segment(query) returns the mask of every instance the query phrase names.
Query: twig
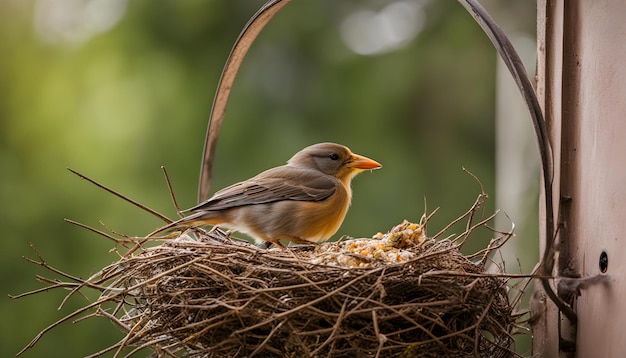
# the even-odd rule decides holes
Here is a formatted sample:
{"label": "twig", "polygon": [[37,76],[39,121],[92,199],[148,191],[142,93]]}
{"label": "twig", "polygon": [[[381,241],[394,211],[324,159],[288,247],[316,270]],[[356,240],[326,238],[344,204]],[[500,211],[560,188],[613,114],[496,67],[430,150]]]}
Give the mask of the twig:
{"label": "twig", "polygon": [[96,186],[130,203],[135,206],[136,206],[145,211],[148,212],[166,222],[166,223],[170,223],[173,221],[156,211],[128,197],[88,177],[70,168],[67,168],[68,170],[82,179],[86,180]]}
{"label": "twig", "polygon": [[161,169],[164,175],[165,179],[171,199],[175,208],[176,208],[178,214],[181,218],[185,215],[182,215],[182,211],[176,199],[172,185],[167,171],[165,167],[166,166],[161,166]]}
{"label": "twig", "polygon": [[92,232],[109,239],[113,241],[117,244],[121,244],[126,247],[124,244],[132,241],[130,240],[125,240],[116,238],[102,231],[101,231],[89,226],[73,220],[65,218],[64,221],[68,223],[82,228]]}
{"label": "twig", "polygon": [[463,220],[467,217],[471,218],[473,214],[484,201],[483,194],[479,194],[473,205],[462,215],[447,225],[435,235],[431,238],[435,239],[439,238],[442,234],[446,232],[453,226],[457,224]]}

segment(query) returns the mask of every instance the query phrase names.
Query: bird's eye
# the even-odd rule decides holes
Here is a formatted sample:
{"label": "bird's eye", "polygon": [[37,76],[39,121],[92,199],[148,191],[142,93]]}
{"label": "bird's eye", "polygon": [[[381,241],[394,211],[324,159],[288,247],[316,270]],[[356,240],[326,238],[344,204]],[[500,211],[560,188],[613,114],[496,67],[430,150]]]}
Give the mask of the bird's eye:
{"label": "bird's eye", "polygon": [[339,159],[339,155],[335,153],[331,153],[329,156],[330,159],[334,161],[338,160]]}

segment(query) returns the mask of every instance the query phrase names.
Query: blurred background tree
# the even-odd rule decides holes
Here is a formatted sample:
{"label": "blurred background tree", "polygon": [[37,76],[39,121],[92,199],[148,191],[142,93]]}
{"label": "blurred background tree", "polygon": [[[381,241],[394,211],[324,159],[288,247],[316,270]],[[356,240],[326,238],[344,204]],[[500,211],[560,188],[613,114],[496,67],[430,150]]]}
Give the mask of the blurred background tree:
{"label": "blurred background tree", "polygon": [[[32,242],[51,265],[84,278],[117,259],[110,241],[63,222],[64,217],[97,227],[99,219],[119,232],[142,236],[162,224],[159,220],[67,173],[66,166],[77,170],[169,216],[175,215],[159,166],[166,165],[182,207],[195,205],[200,160],[209,110],[222,66],[241,28],[264,1],[235,0],[224,1],[66,0],[5,0],[0,3],[0,220],[3,239],[0,264],[3,293],[17,294],[40,287],[33,276],[48,273],[22,260],[21,256],[36,257],[28,245]],[[314,142],[335,141],[382,162],[384,169],[355,179],[353,205],[338,235],[369,237],[406,219],[417,222],[424,211],[424,197],[430,210],[442,207],[430,224],[433,233],[468,209],[480,190],[474,181],[460,170],[463,165],[479,177],[488,193],[494,193],[495,52],[483,33],[457,1],[400,0],[340,1],[298,0],[289,5],[273,19],[250,50],[234,86],[218,146],[213,191],[285,162],[294,152]],[[42,328],[84,303],[75,298],[58,313],[63,292],[49,292],[15,301],[0,296],[0,355],[13,356]],[[104,319],[61,325],[23,356],[85,356],[113,343],[123,336]],[[485,4],[501,25],[534,36],[535,3],[519,0],[502,4],[493,0]],[[528,253],[531,263],[536,261],[536,235],[530,230]],[[477,237],[465,248],[470,252],[485,246],[490,237]],[[494,200],[490,200],[485,213],[495,211]]]}

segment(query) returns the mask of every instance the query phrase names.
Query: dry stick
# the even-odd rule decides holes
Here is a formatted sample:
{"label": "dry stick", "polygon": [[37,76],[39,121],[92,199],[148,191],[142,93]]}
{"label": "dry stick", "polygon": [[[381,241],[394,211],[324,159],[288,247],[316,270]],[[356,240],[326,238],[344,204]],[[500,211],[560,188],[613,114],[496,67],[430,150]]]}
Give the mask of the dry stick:
{"label": "dry stick", "polygon": [[[30,245],[40,260],[41,261],[37,261],[23,256],[23,259],[34,264],[41,266],[48,270],[68,279],[76,282],[76,285],[81,285],[84,280],[65,273],[53,267],[46,263],[32,243]],[[46,278],[42,276],[36,276],[45,282],[50,282],[55,284],[51,288],[50,286],[13,296],[14,295],[9,295],[10,298],[15,298],[15,299],[27,296],[41,292],[47,291],[51,289],[58,288],[62,287],[66,285],[72,285],[68,283],[57,282],[54,280]],[[91,287],[96,289],[100,289],[101,287],[97,285],[92,285]]]}
{"label": "dry stick", "polygon": [[[310,279],[306,276],[297,271],[295,271],[295,274],[303,280],[307,282],[304,287],[308,285],[314,287],[321,292],[327,293],[327,291],[320,287],[321,284],[330,283],[335,280],[330,279],[323,281],[316,282]],[[304,272],[308,272],[310,274],[314,273],[310,271],[303,265],[303,262],[294,254],[297,263],[300,264]],[[300,286],[301,285],[291,285],[284,288],[288,289]],[[293,270],[286,270],[290,273],[294,273]]]}
{"label": "dry stick", "polygon": [[372,320],[374,328],[374,331],[375,335],[379,341],[379,345],[376,352],[375,357],[376,358],[378,358],[385,343],[386,339],[386,337],[380,333],[377,317],[376,309],[372,310]]}
{"label": "dry stick", "polygon": [[38,333],[32,341],[16,354],[17,357],[27,350],[33,347],[42,336],[53,328],[62,323],[90,309],[99,305],[104,302],[108,301],[108,297],[107,299],[99,300],[91,304],[81,308],[67,315],[61,319],[50,325]]}
{"label": "dry stick", "polygon": [[[289,328],[289,331],[292,332],[293,338],[298,341],[293,343],[304,350],[303,356],[309,357],[313,356],[309,348],[301,337],[302,336],[301,332],[298,331],[296,327],[293,326],[291,321],[287,321],[287,324]],[[333,328],[328,328],[324,330],[330,330]],[[324,331],[321,331],[320,334],[324,334]],[[307,326],[310,321],[310,318],[308,322],[307,320]],[[310,330],[306,333],[311,332]]]}
{"label": "dry stick", "polygon": [[[475,210],[471,210],[466,223],[466,229],[459,237],[459,238],[463,237],[460,243],[457,244],[460,249],[468,240],[470,235],[475,228],[480,226],[480,223],[473,225],[472,223],[474,219],[476,213],[481,206],[485,203],[486,195],[481,193],[476,200],[475,206]],[[492,220],[496,216],[498,212],[493,214],[485,220],[482,221],[485,223]]]}
{"label": "dry stick", "polygon": [[[145,325],[139,326],[143,324],[147,321],[151,321],[162,313],[158,309],[149,317],[144,317],[134,326],[139,328],[137,329],[129,329],[127,335],[119,342],[115,346],[120,345],[115,356],[117,356],[123,348],[127,347],[129,342],[140,340],[142,340],[136,336],[143,337],[151,335],[150,329],[145,330]],[[166,341],[173,338],[172,333],[186,330],[188,326],[169,331],[168,335],[164,337],[161,335],[155,339],[145,342],[134,349],[125,356],[127,357],[142,349],[162,341]],[[175,342],[164,348],[166,351],[170,348],[175,348],[178,346],[182,346],[187,340]],[[213,318],[212,319],[221,318],[224,314]],[[225,314],[232,314],[232,312],[228,312]],[[173,356],[172,352],[167,354]],[[141,333],[144,329],[145,333]]]}
{"label": "dry stick", "polygon": [[492,298],[486,306],[483,311],[482,314],[477,321],[474,326],[475,333],[474,336],[474,351],[476,356],[478,356],[478,341],[479,337],[481,337],[480,333],[478,330],[480,329],[480,325],[484,320],[490,308],[493,303],[494,298]]}
{"label": "dry stick", "polygon": [[[127,239],[122,241],[124,242],[133,243],[140,239],[143,239],[143,237],[133,236],[121,233],[113,229],[106,224],[101,220],[99,220],[100,225],[101,225],[106,228],[109,232],[118,236]],[[158,237],[154,237],[155,241]],[[122,255],[119,256],[122,257]]]}
{"label": "dry stick", "polygon": [[[526,280],[523,280],[519,283],[523,282],[524,283],[519,291],[520,293],[515,297],[514,304],[512,307],[517,307],[521,300],[524,292],[526,292],[526,290],[531,281],[530,279]],[[531,277],[534,278],[535,278],[535,276]]]}
{"label": "dry stick", "polygon": [[[339,295],[343,295],[347,298],[342,306],[342,310],[337,318],[337,320],[332,332],[331,333],[324,343],[321,344],[317,349],[312,352],[312,356],[316,354],[326,345],[330,342],[333,342],[332,339],[344,318],[352,314],[357,310],[367,301],[371,300],[372,296],[376,294],[377,290],[371,290],[370,295],[360,302],[352,309],[346,313],[344,313],[344,307],[347,300],[356,300],[361,297],[356,297],[349,294],[345,294],[340,291],[332,295],[334,296]],[[376,286],[380,286],[380,282],[382,278],[385,274],[386,270],[383,268],[380,273],[375,284]]]}
{"label": "dry stick", "polygon": [[140,331],[144,328],[143,324],[144,324],[147,318],[143,318],[143,319],[138,320],[136,324],[129,330],[127,334],[121,341],[116,344],[118,348],[114,354],[114,358],[119,356],[119,355],[124,348],[127,347],[127,343],[133,339],[134,339],[134,333]]}
{"label": "dry stick", "polygon": [[[200,298],[197,300],[202,300],[203,304],[168,304],[167,307],[178,308],[185,308],[198,309],[200,310],[209,308],[222,307],[232,311],[239,311],[245,309],[250,302],[249,300],[242,299],[235,302],[246,302],[240,306],[231,305],[224,301],[218,299],[214,299],[215,303],[211,305],[208,304],[204,298]],[[183,292],[186,290],[182,290],[179,292]]]}
{"label": "dry stick", "polygon": [[[183,332],[188,330],[197,326],[202,326],[206,324],[211,323],[211,324],[206,326],[201,330],[191,335],[180,342],[182,344],[187,344],[197,338],[203,336],[207,332],[214,328],[220,327],[224,325],[224,321],[227,317],[237,313],[238,312],[225,312],[223,313],[204,320],[171,330],[170,333]],[[249,304],[247,303],[241,307],[244,308]]]}
{"label": "dry stick", "polygon": [[[103,290],[103,295],[105,291],[106,292],[113,291],[123,292],[127,290],[124,288],[115,288],[120,285],[120,282],[127,279],[131,275],[127,272],[131,270],[128,267],[126,275],[120,268],[119,262],[112,265],[91,276],[88,280],[93,280],[100,275],[101,279],[95,282],[101,282],[103,283],[107,281],[113,281],[108,284],[105,290]],[[116,270],[112,275],[104,277],[107,273],[105,271],[110,268],[115,268]],[[136,267],[133,271],[140,271],[142,267],[141,263],[138,268]],[[130,263],[126,261],[125,265],[129,265],[127,266],[130,267]],[[148,263],[144,265],[149,265]]]}
{"label": "dry stick", "polygon": [[440,250],[427,253],[406,262],[406,263],[413,262],[418,262],[425,259],[437,256],[440,256],[449,252],[457,250],[457,246],[451,246]]}
{"label": "dry stick", "polygon": [[[404,305],[389,306],[380,302],[372,300],[371,295],[367,298],[361,303],[368,302],[373,303],[379,305],[383,305],[380,307],[389,310],[396,313],[400,317],[411,323],[414,327],[396,332],[392,333],[391,335],[399,334],[405,331],[409,331],[418,328],[424,332],[430,335],[432,341],[439,343],[444,349],[443,343],[438,338],[431,334],[430,330],[415,321],[411,318],[407,316],[399,310]],[[372,312],[369,309],[365,310],[357,310],[358,307],[348,312],[351,314]],[[425,319],[428,320],[437,325],[441,324],[430,317],[419,314]],[[441,301],[437,304],[440,305],[445,304],[445,301]],[[348,297],[356,298],[348,295]],[[401,346],[407,346],[405,344]]]}
{"label": "dry stick", "polygon": [[[481,181],[478,178],[478,177],[464,167],[462,167],[462,170],[467,174],[471,176],[479,186],[481,194],[480,193],[479,197],[482,198],[482,202],[480,204],[477,209],[482,208],[483,212],[483,217],[484,215],[485,209],[483,205],[486,201],[488,197],[488,196],[485,191]],[[497,212],[491,216],[496,216],[498,212]],[[472,222],[470,221],[472,220],[468,221],[468,225]],[[469,232],[468,235],[469,237]]]}
{"label": "dry stick", "polygon": [[152,237],[163,230],[163,228],[159,228],[146,236],[146,237],[141,240],[137,241],[135,245],[127,251],[124,255],[124,257],[131,257],[132,254],[139,249],[142,248],[142,245],[151,240]]}
{"label": "dry stick", "polygon": [[[512,232],[510,235],[506,235],[500,236],[491,241],[486,249],[482,249],[473,254],[466,256],[469,259],[471,259],[482,254],[484,256],[478,264],[484,268],[489,258],[489,254],[499,249],[507,243],[509,239],[513,236]],[[500,271],[506,271],[504,267],[496,266]],[[495,264],[493,260],[490,261]]]}
{"label": "dry stick", "polygon": [[[169,220],[168,224],[157,229],[150,233],[146,236],[140,240],[136,242],[136,244],[125,253],[123,257],[129,257],[136,251],[142,247],[142,245],[149,241],[156,239],[156,234],[170,229],[175,227],[177,223],[168,219]],[[207,232],[201,228],[197,227],[189,227],[184,230],[198,230],[202,232]],[[219,233],[219,229],[215,225],[211,231],[212,232],[217,230]],[[229,235],[225,236],[230,239]]]}
{"label": "dry stick", "polygon": [[[91,281],[96,277],[101,276],[101,271],[84,280],[81,280],[80,284],[70,291],[65,297],[62,301],[59,307],[60,310],[74,294],[78,293],[80,289],[87,286],[88,287],[94,287],[99,288],[99,286],[94,285],[93,286]],[[103,293],[104,291],[105,290],[109,288],[104,288]],[[103,283],[106,281],[99,281]]]}
{"label": "dry stick", "polygon": [[55,288],[69,289],[75,287],[81,283],[78,283],[64,282],[57,279],[53,279],[37,274],[35,277],[37,281],[51,285],[52,286],[46,287],[49,289],[57,289]]}
{"label": "dry stick", "polygon": [[[498,349],[505,352],[511,357],[523,358],[523,356],[517,353],[512,350],[499,345],[495,342],[494,342],[489,339],[485,338],[484,341],[487,344],[489,344]],[[514,339],[513,337],[509,336],[512,342]]]}
{"label": "dry stick", "polygon": [[33,347],[42,336],[56,326],[80,314],[100,305],[105,302],[110,301],[122,295],[132,291],[146,284],[157,280],[164,276],[170,274],[182,266],[187,266],[195,263],[199,259],[195,259],[173,269],[165,271],[143,282],[132,286],[112,295],[98,300],[67,315],[61,319],[50,325],[38,333],[32,341],[19,352],[17,353],[17,357],[27,350]]}
{"label": "dry stick", "polygon": [[[425,344],[433,342],[437,342],[441,343],[441,340],[443,340],[457,336],[462,337],[473,342],[473,340],[469,337],[464,336],[463,333],[471,331],[476,329],[477,327],[477,323],[463,329],[451,333],[436,337],[434,339],[421,342],[422,345]],[[491,304],[491,300],[490,302],[483,312],[481,316],[482,318],[488,309]]]}
{"label": "dry stick", "polygon": [[346,309],[348,304],[348,300],[350,300],[350,297],[347,297],[343,302],[341,309],[333,326],[328,336],[325,341],[321,344],[312,352],[311,352],[310,356],[314,356],[317,354],[335,337],[336,333],[343,322],[346,316],[347,318]]}
{"label": "dry stick", "polygon": [[130,330],[130,326],[120,321],[114,314],[110,314],[104,310],[99,309],[97,313],[107,318],[119,326],[119,328],[128,331]]}
{"label": "dry stick", "polygon": [[[102,310],[97,309],[100,311],[99,313],[108,318],[117,324],[123,329],[130,332],[131,328],[132,327],[123,323],[113,315],[109,314]],[[122,342],[122,340],[104,349],[90,355],[85,358],[91,358],[98,357],[104,354],[117,348]]]}
{"label": "dry stick", "polygon": [[302,278],[302,279],[307,281],[307,283],[289,285],[289,286],[274,287],[260,288],[255,288],[250,291],[250,293],[254,293],[263,292],[265,293],[279,291],[284,291],[288,289],[296,289],[310,287],[314,287],[320,291],[326,292],[317,285],[331,283],[336,280],[333,278],[322,281],[315,282],[297,272],[292,272],[295,274]]}
{"label": "dry stick", "polygon": [[230,345],[235,345],[239,346],[240,351],[243,347],[240,346],[240,344],[236,339],[229,337],[229,338],[217,343],[218,344],[208,347],[198,352],[207,352],[212,353],[210,352],[215,352],[223,347]]}
{"label": "dry stick", "polygon": [[424,199],[424,210],[421,218],[420,219],[420,225],[426,225],[426,224],[440,209],[440,207],[435,208],[432,213],[431,213],[427,215],[425,214],[428,212],[427,207],[427,200],[425,196]]}
{"label": "dry stick", "polygon": [[43,267],[48,270],[68,279],[78,282],[82,282],[83,280],[79,278],[65,273],[49,265],[43,258],[40,253],[32,243],[28,244],[35,253],[40,261],[35,260],[27,257],[22,257],[27,261]]}
{"label": "dry stick", "polygon": [[[123,310],[124,314],[129,314],[129,311],[125,309],[125,305],[132,305],[133,303],[126,301],[126,300],[125,296],[123,299],[119,300],[116,306],[110,315],[113,316],[117,315],[119,312]],[[137,300],[133,300],[136,302],[134,302],[136,305],[137,304]]]}
{"label": "dry stick", "polygon": [[164,175],[165,179],[171,199],[175,208],[176,208],[178,214],[181,218],[185,216],[181,214],[183,211],[181,210],[176,198],[168,173],[165,167],[166,166],[161,166],[161,169]]}
{"label": "dry stick", "polygon": [[495,233],[496,233],[504,235],[511,236],[513,235],[516,227],[515,223],[507,213],[508,212],[497,210],[497,214],[503,213],[501,214],[505,215],[509,222],[511,222],[511,228],[507,231],[500,230],[487,225],[484,226]]}
{"label": "dry stick", "polygon": [[[318,329],[314,330],[304,331],[306,332],[300,331],[294,331],[294,334],[298,336],[310,336],[315,335],[315,336],[324,334],[330,331],[331,332],[334,330],[335,326],[334,324],[333,327],[323,328]],[[323,313],[327,313],[325,311],[321,311],[316,309],[313,307],[311,307],[310,310],[317,313],[319,312]],[[311,322],[309,320],[307,323]]]}
{"label": "dry stick", "polygon": [[[460,249],[467,241],[471,233],[476,226],[472,228],[472,222],[475,214],[478,209],[482,207],[485,202],[487,198],[487,194],[485,193],[484,188],[482,184],[478,178],[472,173],[464,167],[462,167],[462,170],[476,181],[480,188],[481,192],[478,196],[474,204],[469,211],[469,217],[466,224],[466,231],[458,236],[464,239],[458,244]],[[497,215],[496,211],[487,221],[488,221]]]}
{"label": "dry stick", "polygon": [[466,291],[463,297],[462,302],[467,302],[468,298],[470,295],[471,291],[480,281],[480,279],[476,278],[470,282],[469,283],[464,285],[464,287]]}
{"label": "dry stick", "polygon": [[[253,287],[248,285],[247,285],[242,282],[236,281],[229,277],[214,269],[209,266],[208,266],[200,264],[196,265],[196,267],[204,269],[205,271],[209,271],[209,272],[222,278],[227,282],[241,286],[252,292],[256,292],[258,290]],[[264,295],[271,300],[280,302],[277,298],[271,295]]]}
{"label": "dry stick", "polygon": [[[484,265],[486,262],[488,255],[495,250],[497,250],[505,244],[514,234],[515,228],[515,224],[509,217],[506,213],[503,214],[507,217],[511,223],[511,229],[508,231],[501,231],[491,227],[485,223],[483,226],[490,230],[494,233],[500,234],[501,236],[494,238],[489,244],[487,248],[480,250],[473,254],[465,256],[469,259],[484,254],[483,258],[479,264]],[[499,214],[500,210],[496,213]],[[502,261],[504,259],[501,257]]]}
{"label": "dry stick", "polygon": [[[378,305],[382,308],[389,310],[413,325],[414,326],[406,330],[409,331],[414,329],[418,329],[422,331],[443,348],[445,349],[445,345],[428,329],[426,327],[404,313],[397,309],[398,305],[394,306],[391,306],[378,301],[372,300],[368,298],[363,300]],[[420,317],[443,328],[448,328],[443,326],[442,326],[441,322],[436,321],[431,317],[426,316],[418,312],[416,312]],[[353,313],[366,313],[370,311],[370,309],[359,311]],[[441,305],[440,302],[435,305]],[[402,332],[403,331],[398,331],[394,333]],[[444,302],[446,301],[439,301]]]}
{"label": "dry stick", "polygon": [[[156,345],[160,342],[165,341],[169,338],[165,337],[162,337],[144,343],[138,346],[129,352],[125,357],[129,357],[136,353],[140,350],[152,345]],[[93,358],[98,357],[116,348],[121,342],[121,341],[117,343],[98,352],[88,356],[85,358]],[[171,353],[167,350],[164,351],[171,357],[177,357]]]}
{"label": "dry stick", "polygon": [[[225,312],[219,315],[180,327],[174,329],[168,330],[168,336],[173,339],[175,339],[174,333],[183,333],[192,329],[198,326],[203,326],[203,329],[197,332],[195,332],[189,335],[184,339],[178,341],[169,345],[174,348],[177,344],[181,346],[187,344],[195,340],[203,335],[211,329],[218,327],[224,324],[226,318],[234,313],[232,312]],[[207,326],[204,326],[209,323],[212,323]],[[155,315],[159,314],[155,311]]]}
{"label": "dry stick", "polygon": [[[168,224],[171,224],[173,221],[162,214],[114,190],[109,188],[82,174],[70,168],[66,168],[71,172],[78,176],[82,179],[86,180],[100,188],[140,208],[150,213],[164,221]],[[134,252],[141,247],[141,246],[152,238],[153,234],[151,234],[136,243],[124,256],[128,256]],[[156,231],[154,234],[158,233],[160,231]]]}
{"label": "dry stick", "polygon": [[274,326],[270,332],[265,338],[256,348],[252,353],[250,353],[249,357],[253,357],[254,356],[261,351],[262,348],[268,343],[271,338],[282,326],[287,320],[286,318]]}
{"label": "dry stick", "polygon": [[326,299],[361,280],[370,275],[382,270],[382,268],[376,268],[369,271],[361,276],[355,278],[350,281],[342,286],[332,291],[327,294],[300,306],[280,313],[275,315],[271,318],[249,327],[235,331],[233,334],[240,334],[263,326],[275,320],[291,314],[298,311],[311,306]]}
{"label": "dry stick", "polygon": [[420,274],[424,277],[435,276],[447,276],[466,277],[489,278],[535,278],[548,279],[551,277],[546,277],[533,275],[529,274],[509,274],[487,273],[478,273],[462,272],[451,270],[433,270]]}
{"label": "dry stick", "polygon": [[[308,307],[308,310],[318,315],[335,320],[339,317],[340,314],[338,313],[329,312],[318,308],[314,306],[310,306],[312,307]],[[297,334],[302,335],[304,335],[303,336],[312,334],[310,333],[313,332],[317,332],[315,331],[309,331],[305,332],[301,332]],[[331,330],[331,328],[326,328],[328,329],[320,329],[319,332],[323,332],[326,330]]]}
{"label": "dry stick", "polygon": [[173,221],[168,218],[162,214],[122,194],[101,184],[94,180],[70,168],[66,168],[72,173],[102,189],[138,207],[143,210],[148,212],[159,218],[167,223],[171,223]]}
{"label": "dry stick", "polygon": [[431,238],[435,239],[437,238],[450,229],[451,227],[460,222],[468,216],[472,214],[476,209],[477,211],[477,205],[479,205],[482,194],[479,194],[479,195],[472,206],[471,205],[470,209],[447,225],[435,235]]}
{"label": "dry stick", "polygon": [[502,267],[498,262],[490,259],[489,255],[492,253],[495,255],[501,255],[498,249],[508,242],[508,241],[512,235],[502,235],[491,239],[487,247],[487,248],[480,250],[473,254],[465,256],[470,260],[478,256],[482,256],[479,262],[475,263],[479,266],[483,268],[485,267],[488,261],[495,265],[498,271],[505,272],[505,262]]}
{"label": "dry stick", "polygon": [[490,323],[495,324],[498,331],[501,332],[505,332],[508,338],[512,340],[513,342],[514,338],[513,335],[508,332],[506,328],[502,326],[500,321],[498,320],[490,320]]}
{"label": "dry stick", "polygon": [[99,351],[90,355],[89,355],[84,358],[93,358],[101,356],[106,353],[111,351],[117,348],[117,346],[121,343],[119,342],[115,344]]}
{"label": "dry stick", "polygon": [[[486,225],[495,218],[501,211],[497,211],[485,219],[480,221],[477,223],[469,227],[466,231],[462,233],[459,237],[463,237],[463,240],[457,245],[460,249],[468,240],[470,235],[477,229],[481,227],[485,227],[490,228]],[[465,257],[469,259],[474,257],[479,254],[475,253]],[[480,252],[487,251],[488,254],[491,250],[490,251],[488,247],[479,251]]]}
{"label": "dry stick", "polygon": [[[146,348],[150,346],[156,345],[160,342],[165,341],[168,339],[164,337],[162,338],[155,339],[153,340],[145,343],[138,346],[129,352],[125,357],[130,357],[142,349]],[[170,352],[170,346],[165,346],[167,347],[161,347],[160,349],[170,357],[175,358],[179,357],[175,355],[175,353]],[[179,349],[181,348],[174,347],[174,349]],[[150,355],[153,356],[157,356],[157,355]],[[158,357],[160,357],[160,355],[158,355]]]}
{"label": "dry stick", "polygon": [[480,189],[482,195],[486,195],[484,188],[481,182],[478,177],[471,172],[463,166],[462,167],[462,171],[471,176],[476,182],[479,185]]}
{"label": "dry stick", "polygon": [[[441,306],[453,305],[456,301],[452,300],[442,300],[419,303],[414,302],[390,305],[376,301],[370,298],[361,298],[366,303],[381,304],[381,308],[387,309],[397,314],[397,316],[405,319],[413,324],[414,321],[408,316],[401,312],[401,310],[409,308],[416,308],[414,307],[423,308]],[[359,310],[354,310],[354,309],[349,312],[352,314],[365,314],[370,312],[370,308]],[[421,317],[427,320],[432,320],[432,318],[416,313]],[[355,298],[347,294],[346,297],[355,299]]]}
{"label": "dry stick", "polygon": [[117,244],[123,244],[130,241],[131,240],[123,240],[113,237],[113,236],[89,226],[75,221],[70,219],[65,218],[64,221],[68,223],[79,227],[100,235],[113,241]]}
{"label": "dry stick", "polygon": [[465,242],[466,243],[469,238],[470,234],[477,228],[485,226],[489,222],[493,220],[499,213],[497,210],[495,213],[475,224],[471,225],[472,220],[473,222],[474,213],[471,214],[466,226],[466,230],[462,233],[453,241],[457,241],[459,238],[463,238],[459,244],[458,242],[457,247],[461,248]]}
{"label": "dry stick", "polygon": [[41,282],[51,284],[48,286],[16,295],[8,294],[8,298],[17,299],[47,291],[52,290],[58,288],[73,287],[79,283],[73,283],[61,282],[38,275],[36,275],[36,279]]}
{"label": "dry stick", "polygon": [[[160,342],[165,342],[171,339],[171,337],[161,335],[155,339],[149,340],[139,345],[124,356],[128,358],[140,350],[147,347],[156,345]],[[119,347],[120,354],[122,349],[126,347],[126,341],[141,341],[143,337],[147,336],[151,333],[141,333],[144,330],[145,326],[136,331],[140,332],[134,336],[136,337],[130,337],[131,333],[130,329],[128,333],[120,342],[113,347],[123,344]],[[149,317],[145,317],[140,321],[147,322],[152,321],[158,314],[156,311],[154,314]],[[169,356],[173,357],[175,356],[169,350],[169,346],[161,347],[159,348],[164,349]],[[140,324],[141,322],[137,323]]]}

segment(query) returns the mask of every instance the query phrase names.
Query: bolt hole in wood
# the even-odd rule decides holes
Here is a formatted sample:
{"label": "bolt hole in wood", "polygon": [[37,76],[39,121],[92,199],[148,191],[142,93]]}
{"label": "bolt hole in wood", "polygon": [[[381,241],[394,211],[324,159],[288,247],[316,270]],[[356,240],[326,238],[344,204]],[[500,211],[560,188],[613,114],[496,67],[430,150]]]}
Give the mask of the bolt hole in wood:
{"label": "bolt hole in wood", "polygon": [[600,255],[599,261],[599,265],[600,271],[605,274],[608,268],[608,254],[605,252],[607,251],[602,251],[602,253]]}

